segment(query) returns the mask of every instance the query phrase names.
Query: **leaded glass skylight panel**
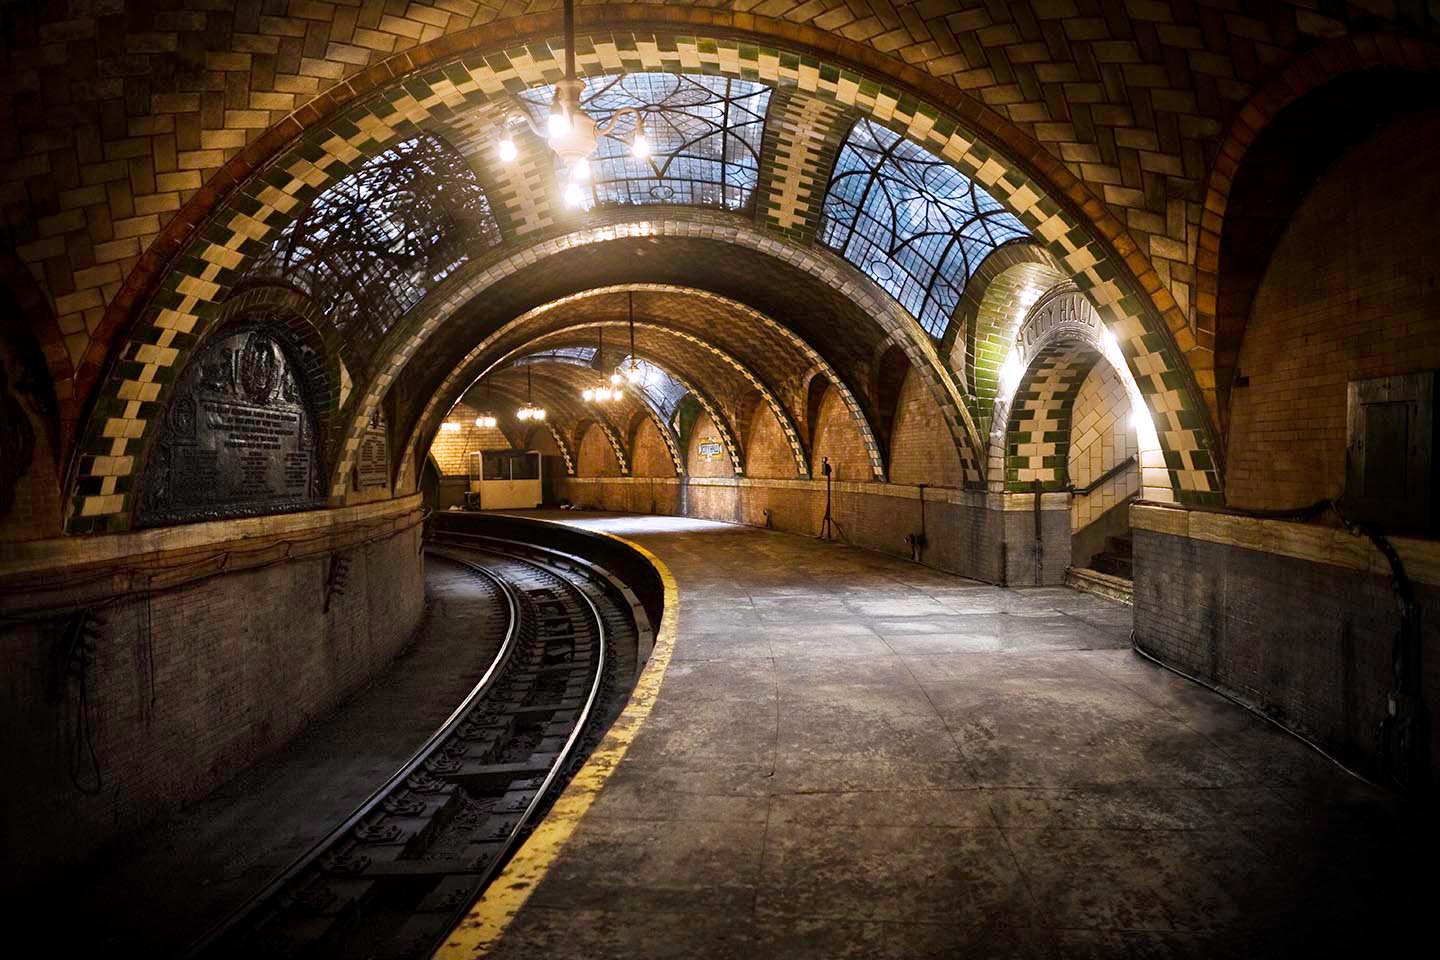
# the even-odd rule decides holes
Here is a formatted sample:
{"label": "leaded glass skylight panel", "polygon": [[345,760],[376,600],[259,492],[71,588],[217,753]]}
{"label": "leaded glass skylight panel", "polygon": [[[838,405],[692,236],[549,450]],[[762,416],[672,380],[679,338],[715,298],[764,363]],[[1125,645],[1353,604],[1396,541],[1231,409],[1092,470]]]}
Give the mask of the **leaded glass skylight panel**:
{"label": "leaded glass skylight panel", "polygon": [[974,181],[927,149],[864,117],[855,124],[838,157],[825,201],[819,240],[841,254],[897,299],[933,337],[943,336],[968,279],[989,253],[1004,243],[1031,236],[1022,223]]}
{"label": "leaded glass skylight panel", "polygon": [[464,159],[446,143],[432,136],[423,136],[395,144],[320,194],[252,267],[251,275],[277,278],[305,290],[349,346],[353,356],[364,361],[401,316],[477,251],[499,245],[502,236],[485,194]]}
{"label": "leaded glass skylight panel", "polygon": [[[663,419],[669,420],[682,400],[689,392],[687,388],[672,377],[663,369],[643,359],[627,356],[614,371],[622,375],[632,388],[643,394],[654,409],[658,411]],[[640,373],[633,379],[628,376],[632,366]]]}
{"label": "leaded glass skylight panel", "polygon": [[[591,179],[580,205],[586,209],[608,204],[633,205],[663,203],[717,206],[738,211],[749,204],[757,184],[761,143],[771,88],[757,82],[704,75],[657,73],[630,73],[587,78],[581,107],[600,124],[627,106],[640,112],[652,155],[641,160],[630,153],[637,118],[632,114],[621,114],[614,129],[601,137],[590,161]],[[550,111],[554,87],[529,89],[521,96],[534,121],[543,128]]]}
{"label": "leaded glass skylight panel", "polygon": [[531,364],[560,362],[585,367],[592,367],[597,347],[576,347],[563,347],[535,352],[519,358],[514,361],[515,366]]}

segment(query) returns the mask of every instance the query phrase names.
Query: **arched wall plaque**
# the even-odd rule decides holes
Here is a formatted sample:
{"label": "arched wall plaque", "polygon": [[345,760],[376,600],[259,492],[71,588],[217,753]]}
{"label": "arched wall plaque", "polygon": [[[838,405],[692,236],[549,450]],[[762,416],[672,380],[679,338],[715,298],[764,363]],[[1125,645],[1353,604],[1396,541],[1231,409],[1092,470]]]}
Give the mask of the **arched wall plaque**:
{"label": "arched wall plaque", "polygon": [[145,526],[295,511],[323,506],[323,475],[314,411],[297,364],[281,339],[262,325],[234,326],[212,339],[190,363],[181,379],[149,458],[136,524]]}

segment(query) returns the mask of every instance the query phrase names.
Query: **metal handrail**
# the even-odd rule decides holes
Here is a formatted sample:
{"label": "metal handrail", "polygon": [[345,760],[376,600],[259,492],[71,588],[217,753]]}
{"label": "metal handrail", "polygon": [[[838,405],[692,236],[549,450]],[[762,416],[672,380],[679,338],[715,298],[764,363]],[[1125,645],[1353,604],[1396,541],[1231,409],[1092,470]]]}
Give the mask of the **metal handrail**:
{"label": "metal handrail", "polygon": [[1084,487],[1078,488],[1071,484],[1066,487],[1074,496],[1087,496],[1106,482],[1122,473],[1132,465],[1137,463],[1139,458],[1135,455],[1131,455],[1108,470],[1099,477]]}

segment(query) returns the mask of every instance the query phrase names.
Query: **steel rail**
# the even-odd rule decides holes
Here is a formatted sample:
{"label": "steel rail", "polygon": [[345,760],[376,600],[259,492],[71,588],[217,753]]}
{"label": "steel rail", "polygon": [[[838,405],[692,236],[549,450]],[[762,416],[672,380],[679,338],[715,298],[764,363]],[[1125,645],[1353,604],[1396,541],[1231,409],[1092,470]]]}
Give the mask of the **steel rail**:
{"label": "steel rail", "polygon": [[450,715],[412,756],[363,801],[348,817],[274,877],[269,883],[234,910],[220,923],[190,945],[182,956],[186,960],[197,959],[235,930],[261,906],[276,896],[324,853],[377,808],[399,786],[419,769],[453,733],[480,698],[488,692],[513,651],[519,631],[519,605],[512,587],[502,579],[479,565],[455,558],[450,558],[487,577],[493,582],[505,600],[509,621],[501,647],[484,674]]}
{"label": "steel rail", "polygon": [[[554,782],[569,761],[577,743],[588,727],[597,701],[605,673],[608,641],[603,616],[585,591],[568,576],[537,560],[489,548],[469,548],[537,566],[567,585],[582,599],[595,624],[597,653],[593,679],[586,700],[566,741],[528,805],[507,836],[498,855],[490,859],[480,877],[476,890],[477,898],[486,889],[516,850],[537,811],[545,801]],[[446,935],[469,911],[471,903],[464,903],[454,911],[446,928]],[[539,547],[529,547],[538,552],[560,553]]]}

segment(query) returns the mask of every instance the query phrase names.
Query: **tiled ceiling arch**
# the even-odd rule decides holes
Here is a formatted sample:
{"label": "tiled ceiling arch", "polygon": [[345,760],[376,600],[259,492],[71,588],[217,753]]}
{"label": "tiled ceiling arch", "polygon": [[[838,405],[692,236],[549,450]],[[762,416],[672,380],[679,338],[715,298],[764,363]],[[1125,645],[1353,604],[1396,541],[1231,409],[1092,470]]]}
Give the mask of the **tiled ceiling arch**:
{"label": "tiled ceiling arch", "polygon": [[[715,360],[727,367],[760,393],[771,410],[789,443],[799,476],[809,476],[809,461],[802,433],[792,413],[780,396],[745,363],[699,336],[649,321],[637,321],[636,329],[644,338],[643,343],[663,356],[679,372],[704,369]],[[496,353],[505,350],[503,343],[482,344],[474,364],[504,370],[504,364],[518,353],[527,353],[533,349],[549,349],[561,344],[593,343],[602,324],[617,333],[623,329],[618,321],[572,323],[538,338],[520,336],[521,344],[496,359]],[[443,399],[448,393],[437,392],[413,427],[403,449],[420,448],[438,427],[439,417],[452,403]],[[598,372],[582,366],[578,379],[573,380],[575,394],[601,379]],[[406,489],[413,478],[409,471],[411,459],[406,456],[397,483]],[[467,391],[470,383],[487,383],[491,375],[482,375],[464,381]],[[708,380],[713,383],[720,378],[712,372]],[[654,341],[665,345],[657,349],[650,346]]]}
{"label": "tiled ceiling arch", "polygon": [[[776,391],[798,396],[804,385],[799,378],[809,369],[823,370],[836,386],[870,452],[875,477],[884,477],[881,450],[866,410],[845,377],[788,327],[740,302],[706,291],[660,284],[632,284],[591,289],[552,301],[516,319],[469,349],[448,371],[443,382],[418,393],[427,400],[408,435],[413,439],[426,436],[452,397],[476,379],[498,351],[518,349],[553,324],[577,317],[582,325],[599,317],[619,325],[625,315],[626,295],[634,294],[638,317],[647,318],[640,326],[697,344],[717,356],[734,355],[736,368],[745,368],[747,378],[773,402],[788,437],[792,432],[784,420],[798,421],[799,417],[789,413],[780,417],[785,405]],[[796,459],[802,475],[808,473],[802,431],[794,429]]]}
{"label": "tiled ceiling arch", "polygon": [[[239,271],[290,220],[299,193],[322,188],[404,134],[434,127],[459,110],[487,101],[509,86],[551,82],[559,73],[553,49],[534,43],[501,56],[466,53],[446,62],[432,53],[419,61],[426,66],[332,115],[319,119],[329,105],[293,120],[268,138],[273,145],[301,127],[301,138],[215,210],[205,230],[195,236],[160,283],[158,295],[139,318],[134,336],[121,350],[82,445],[118,456],[142,439],[164,396],[154,401],[124,400],[145,384],[166,381],[183,362]],[[866,114],[928,146],[989,190],[1041,238],[1074,276],[1128,347],[1133,367],[1165,422],[1162,439],[1185,462],[1192,451],[1210,447],[1208,419],[1194,392],[1170,334],[1151,311],[1174,306],[1166,297],[1147,307],[1140,289],[1124,280],[1125,270],[1101,239],[1056,200],[1043,185],[981,143],[946,112],[907,93],[819,60],[733,40],[613,34],[595,37],[580,57],[585,70],[659,70],[748,77],[786,86]],[[127,499],[119,494],[75,497],[71,530],[124,527]],[[1218,473],[1188,462],[1176,475],[1181,494],[1204,497],[1218,490]]]}

